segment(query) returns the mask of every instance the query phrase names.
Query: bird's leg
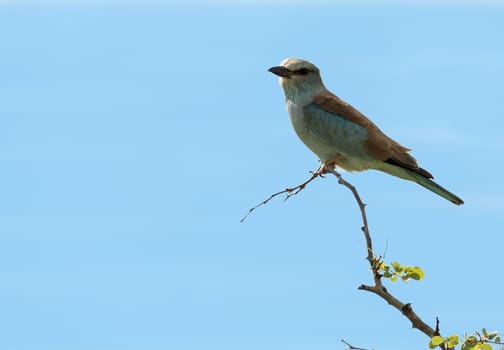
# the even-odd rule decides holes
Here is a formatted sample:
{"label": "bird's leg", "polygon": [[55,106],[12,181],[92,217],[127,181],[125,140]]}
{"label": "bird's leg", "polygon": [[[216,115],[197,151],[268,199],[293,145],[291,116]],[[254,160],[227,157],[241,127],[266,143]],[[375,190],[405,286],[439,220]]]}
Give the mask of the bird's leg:
{"label": "bird's leg", "polygon": [[337,165],[340,161],[345,159],[345,157],[340,154],[337,154],[330,159],[322,163],[322,164],[316,172],[319,176],[322,176],[323,174],[330,173],[335,170],[335,169]]}

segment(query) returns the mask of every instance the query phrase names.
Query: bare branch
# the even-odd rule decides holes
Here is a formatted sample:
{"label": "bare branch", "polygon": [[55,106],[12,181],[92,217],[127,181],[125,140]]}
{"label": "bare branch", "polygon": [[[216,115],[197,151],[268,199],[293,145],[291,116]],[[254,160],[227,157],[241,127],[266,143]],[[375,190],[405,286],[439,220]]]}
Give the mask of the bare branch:
{"label": "bare branch", "polygon": [[364,285],[359,286],[358,289],[368,291],[373,293],[379,296],[392,306],[402,313],[405,317],[409,319],[412,324],[412,327],[419,330],[430,338],[437,335],[434,329],[428,325],[414,312],[412,307],[410,303],[403,303],[396,298],[388,292],[386,288],[382,285],[380,280],[380,284],[372,286]]}
{"label": "bare branch", "polygon": [[[351,191],[355,198],[360,209],[363,225],[361,228],[365,236],[367,249],[367,260],[372,264],[374,264],[375,260],[373,252],[371,236],[370,235],[365,208],[366,204],[362,201],[355,187],[345,180],[343,178],[332,166],[327,166],[322,170],[326,173],[330,173],[338,178],[338,183],[346,187]],[[376,273],[375,275],[375,282],[376,280]],[[377,270],[373,268],[373,271]]]}
{"label": "bare branch", "polygon": [[269,201],[278,196],[283,194],[287,194],[284,200],[285,201],[291,197],[298,194],[301,191],[312,181],[316,178],[320,176],[322,177],[322,173],[320,169],[314,172],[310,172],[312,173],[311,177],[302,183],[294,187],[290,188],[286,188],[286,189],[275,193],[271,195],[271,196],[254,207],[249,209],[248,213],[240,220],[240,223],[243,223],[250,214],[255,210],[261,206],[266,205]]}
{"label": "bare branch", "polygon": [[412,323],[412,327],[418,329],[430,338],[439,334],[439,329],[435,330],[424,322],[413,310],[410,303],[403,303],[389,293],[382,283],[382,277],[378,270],[381,262],[380,258],[375,256],[373,252],[372,240],[369,229],[366,212],[366,206],[361,199],[355,187],[342,178],[341,174],[336,171],[333,166],[328,165],[323,167],[322,173],[330,173],[338,178],[338,183],[348,188],[352,193],[359,207],[361,214],[363,226],[361,228],[366,240],[367,252],[367,259],[370,265],[373,274],[374,284],[373,286],[361,285],[358,289],[371,292],[379,296],[392,306],[401,312]]}
{"label": "bare branch", "polygon": [[[363,290],[376,294],[399,311],[412,323],[412,327],[419,330],[430,338],[440,334],[439,327],[439,321],[436,317],[436,330],[425,323],[413,310],[411,303],[404,303],[399,300],[389,293],[382,283],[382,276],[380,272],[381,258],[374,255],[371,237],[368,224],[366,212],[366,204],[362,201],[358,192],[355,187],[344,179],[335,169],[335,161],[330,161],[325,163],[316,171],[312,172],[312,176],[300,185],[280,191],[271,195],[270,197],[249,210],[249,212],[241,219],[241,223],[256,209],[261,206],[266,204],[275,197],[282,194],[287,194],[284,200],[286,200],[302,191],[311,181],[320,176],[330,173],[337,177],[338,183],[346,187],[352,192],[361,212],[362,225],[361,229],[365,237],[367,250],[367,259],[370,265],[373,276],[374,285],[362,285],[357,288]],[[347,345],[349,350],[367,350],[354,347],[342,339],[341,341]],[[448,350],[445,345],[443,344],[441,348]]]}

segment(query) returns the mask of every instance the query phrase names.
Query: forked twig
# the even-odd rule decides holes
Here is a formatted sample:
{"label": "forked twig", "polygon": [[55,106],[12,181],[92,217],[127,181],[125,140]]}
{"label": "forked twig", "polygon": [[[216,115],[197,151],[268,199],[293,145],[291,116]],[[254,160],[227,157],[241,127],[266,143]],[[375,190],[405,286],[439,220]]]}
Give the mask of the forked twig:
{"label": "forked twig", "polygon": [[266,205],[269,201],[278,196],[286,193],[287,194],[283,201],[286,201],[291,197],[298,194],[301,191],[312,181],[316,178],[323,175],[319,170],[311,173],[311,177],[302,183],[294,187],[288,188],[284,190],[275,193],[271,195],[271,196],[254,207],[250,208],[248,212],[240,221],[242,224],[250,214],[255,210],[261,206]]}
{"label": "forked twig", "polygon": [[341,343],[342,342],[348,346],[347,350],[369,350],[364,348],[355,347],[343,339],[341,339]]}

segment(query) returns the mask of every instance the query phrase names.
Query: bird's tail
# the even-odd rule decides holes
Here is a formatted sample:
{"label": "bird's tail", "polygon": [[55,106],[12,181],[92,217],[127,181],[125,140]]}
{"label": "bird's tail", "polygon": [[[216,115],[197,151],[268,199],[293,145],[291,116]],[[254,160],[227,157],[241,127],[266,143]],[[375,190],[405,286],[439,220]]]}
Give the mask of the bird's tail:
{"label": "bird's tail", "polygon": [[425,188],[431,191],[457,205],[464,204],[464,201],[456,195],[439,185],[435,182],[428,178],[418,173],[408,169],[393,165],[382,163],[386,166],[377,169],[398,177],[415,182]]}
{"label": "bird's tail", "polygon": [[464,204],[464,201],[456,195],[439,185],[435,182],[430,179],[423,176],[412,171],[406,170],[411,173],[414,182],[415,182],[427,189],[431,191],[448,200],[457,205]]}

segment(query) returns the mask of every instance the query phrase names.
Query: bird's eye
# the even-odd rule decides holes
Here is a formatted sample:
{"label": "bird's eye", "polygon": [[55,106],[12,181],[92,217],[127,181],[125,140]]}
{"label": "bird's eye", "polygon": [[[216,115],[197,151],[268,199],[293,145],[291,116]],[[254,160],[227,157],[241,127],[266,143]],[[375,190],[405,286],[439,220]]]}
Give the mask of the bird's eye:
{"label": "bird's eye", "polygon": [[309,73],[309,69],[307,68],[302,68],[297,71],[300,75],[307,75]]}

